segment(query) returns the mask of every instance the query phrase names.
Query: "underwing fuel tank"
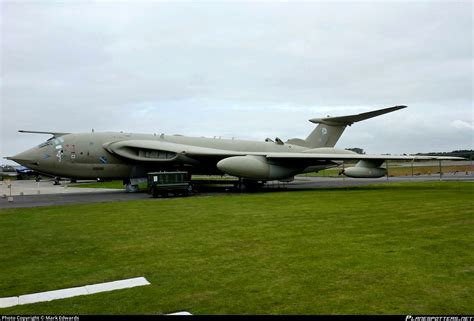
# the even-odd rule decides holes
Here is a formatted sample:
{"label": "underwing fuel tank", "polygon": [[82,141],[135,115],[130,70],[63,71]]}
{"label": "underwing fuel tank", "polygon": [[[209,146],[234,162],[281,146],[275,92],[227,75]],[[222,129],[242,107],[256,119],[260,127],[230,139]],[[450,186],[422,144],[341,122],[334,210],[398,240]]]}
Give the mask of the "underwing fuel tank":
{"label": "underwing fuel tank", "polygon": [[387,170],[384,168],[380,168],[380,161],[376,162],[370,161],[362,160],[357,163],[355,167],[350,167],[343,170],[342,174],[348,177],[355,178],[379,178],[384,176],[387,174]]}
{"label": "underwing fuel tank", "polygon": [[276,164],[272,164],[267,161],[265,157],[261,156],[245,155],[247,156],[235,156],[226,158],[218,162],[217,166],[219,170],[230,175],[253,180],[276,180],[287,179],[294,176],[299,171],[294,169],[281,166]]}

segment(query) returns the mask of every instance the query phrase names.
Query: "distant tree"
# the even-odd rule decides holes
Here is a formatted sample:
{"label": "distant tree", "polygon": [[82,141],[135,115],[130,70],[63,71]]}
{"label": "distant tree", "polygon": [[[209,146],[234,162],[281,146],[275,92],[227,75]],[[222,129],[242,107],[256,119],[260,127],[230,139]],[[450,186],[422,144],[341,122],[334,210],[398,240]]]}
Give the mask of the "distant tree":
{"label": "distant tree", "polygon": [[463,157],[467,159],[471,159],[472,157],[474,160],[474,150],[454,150],[456,151],[446,152],[438,152],[422,153],[418,153],[415,155],[427,155],[444,156],[448,156]]}
{"label": "distant tree", "polygon": [[352,148],[346,148],[346,150],[352,151],[358,154],[365,154],[365,153],[364,149],[356,147]]}

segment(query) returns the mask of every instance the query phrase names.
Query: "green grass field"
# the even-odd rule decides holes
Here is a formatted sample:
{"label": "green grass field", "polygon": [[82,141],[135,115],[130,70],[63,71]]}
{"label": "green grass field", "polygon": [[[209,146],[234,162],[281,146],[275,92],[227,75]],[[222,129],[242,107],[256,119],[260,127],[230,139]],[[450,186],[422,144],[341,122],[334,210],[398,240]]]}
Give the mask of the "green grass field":
{"label": "green grass field", "polygon": [[474,314],[474,264],[474,184],[467,182],[430,182],[422,183],[384,184],[360,187],[291,192],[240,194],[205,197],[154,199],[125,202],[0,210],[0,297],[5,297],[141,276],[152,282],[149,286],[3,309],[0,314],[158,314],[186,310],[194,314]]}
{"label": "green grass field", "polygon": [[92,183],[79,183],[67,184],[71,187],[88,188],[96,188],[117,189],[124,189],[124,186],[122,180],[114,180],[110,181]]}

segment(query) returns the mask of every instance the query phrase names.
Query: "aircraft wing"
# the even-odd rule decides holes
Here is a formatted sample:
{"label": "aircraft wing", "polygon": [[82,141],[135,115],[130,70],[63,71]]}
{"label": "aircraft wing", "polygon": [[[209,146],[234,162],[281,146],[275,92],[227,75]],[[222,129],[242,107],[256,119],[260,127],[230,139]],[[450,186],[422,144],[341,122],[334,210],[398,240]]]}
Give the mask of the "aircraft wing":
{"label": "aircraft wing", "polygon": [[319,160],[463,160],[465,159],[460,157],[438,156],[423,156],[411,155],[403,156],[381,155],[350,154],[342,154],[334,153],[336,154],[326,153],[314,153],[302,152],[300,153],[270,153],[266,154],[266,159],[279,160],[283,161],[286,160],[308,159]]}
{"label": "aircraft wing", "polygon": [[67,135],[70,133],[56,132],[38,131],[37,131],[19,130],[20,133],[25,133],[42,134],[49,134],[55,137],[59,137],[62,136]]}
{"label": "aircraft wing", "polygon": [[174,143],[162,141],[138,140],[127,140],[115,142],[107,143],[102,146],[110,152],[123,157],[137,161],[154,162],[170,161],[180,157],[186,157],[193,158],[197,160],[205,158],[216,158],[221,159],[227,157],[253,155],[263,156],[270,160],[283,164],[299,162],[310,163],[314,161],[360,160],[463,160],[464,158],[457,157],[437,156],[418,156],[414,155],[404,156],[378,155],[366,155],[351,153],[331,153],[329,148],[324,151],[308,150],[304,152],[296,152],[292,153],[286,152],[245,152],[204,147]]}

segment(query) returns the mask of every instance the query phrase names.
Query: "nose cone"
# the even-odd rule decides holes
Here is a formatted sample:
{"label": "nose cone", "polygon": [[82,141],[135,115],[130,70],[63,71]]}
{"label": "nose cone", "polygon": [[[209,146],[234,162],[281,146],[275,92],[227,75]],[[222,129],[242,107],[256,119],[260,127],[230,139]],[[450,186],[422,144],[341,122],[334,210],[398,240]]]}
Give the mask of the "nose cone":
{"label": "nose cone", "polygon": [[37,166],[38,164],[38,155],[37,148],[33,148],[26,151],[20,153],[14,156],[8,157],[5,158],[11,160],[21,165],[29,167],[30,166]]}

